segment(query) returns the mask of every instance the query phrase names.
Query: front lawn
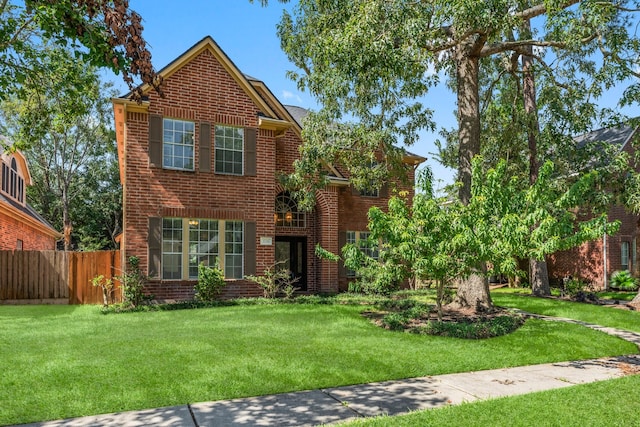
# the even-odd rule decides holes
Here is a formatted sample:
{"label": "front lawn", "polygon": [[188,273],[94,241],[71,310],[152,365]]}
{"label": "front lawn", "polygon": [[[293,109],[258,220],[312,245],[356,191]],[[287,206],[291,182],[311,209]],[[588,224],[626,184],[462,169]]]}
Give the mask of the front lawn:
{"label": "front lawn", "polygon": [[623,329],[640,333],[640,312],[620,309],[606,306],[560,300],[549,298],[538,298],[532,297],[526,292],[510,289],[500,289],[492,291],[492,298],[495,305],[516,308],[533,313],[559,317],[565,317],[605,326]]}
{"label": "front lawn", "polygon": [[577,325],[531,320],[514,333],[497,338],[473,341],[393,332],[376,327],[359,313],[367,307],[351,305],[282,305],[236,306],[189,310],[101,315],[97,306],[0,306],[0,425],[11,424],[276,393],[420,376],[636,353],[638,348],[629,343]]}

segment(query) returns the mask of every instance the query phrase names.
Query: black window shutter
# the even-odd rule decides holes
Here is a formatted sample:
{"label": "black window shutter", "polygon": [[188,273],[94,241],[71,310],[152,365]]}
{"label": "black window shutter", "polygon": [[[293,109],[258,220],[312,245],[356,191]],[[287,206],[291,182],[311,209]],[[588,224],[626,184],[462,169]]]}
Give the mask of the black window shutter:
{"label": "black window shutter", "polygon": [[256,275],[256,222],[244,222],[244,275]]}
{"label": "black window shutter", "polygon": [[245,160],[245,167],[244,174],[247,176],[257,176],[257,130],[254,128],[244,128]]}
{"label": "black window shutter", "polygon": [[384,183],[379,190],[379,196],[383,198],[385,198],[389,196],[389,187],[388,183]]}
{"label": "black window shutter", "polygon": [[149,254],[148,265],[148,276],[152,278],[159,278],[161,269],[162,243],[162,218],[154,217],[149,217],[148,244],[148,250]]}
{"label": "black window shutter", "polygon": [[163,139],[162,135],[163,131],[163,118],[159,115],[149,115],[149,160],[151,165],[157,167],[162,167],[162,148]]}
{"label": "black window shutter", "polygon": [[211,156],[211,127],[210,123],[202,122],[200,125],[199,152],[199,170],[202,172],[210,172]]}
{"label": "black window shutter", "polygon": [[[346,244],[347,239],[347,235],[346,231],[343,231],[338,233],[338,252],[342,259],[342,249]],[[338,264],[339,264],[339,277],[346,277],[346,270],[347,270],[344,264],[343,260],[340,260]]]}

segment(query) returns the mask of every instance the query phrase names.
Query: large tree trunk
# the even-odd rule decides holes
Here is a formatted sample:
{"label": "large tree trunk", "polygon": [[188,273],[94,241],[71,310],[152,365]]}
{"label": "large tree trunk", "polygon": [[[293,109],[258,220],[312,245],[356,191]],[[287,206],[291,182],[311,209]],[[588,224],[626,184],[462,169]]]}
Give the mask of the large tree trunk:
{"label": "large tree trunk", "polygon": [[637,294],[633,299],[634,300],[630,301],[628,305],[632,306],[635,310],[640,311],[640,289]]}
{"label": "large tree trunk", "polygon": [[547,261],[540,261],[532,258],[529,261],[530,282],[533,296],[550,296],[551,294],[548,278]]}
{"label": "large tree trunk", "polygon": [[[464,204],[468,204],[471,198],[471,186],[472,172],[471,165],[473,157],[480,154],[480,120],[479,97],[479,58],[473,52],[479,47],[470,41],[457,46],[456,55],[457,90],[459,133],[458,178],[462,185],[459,189],[459,199]],[[489,310],[493,308],[486,275],[486,266],[482,263],[477,265],[469,277],[459,282],[457,294],[451,306],[459,308],[471,309],[477,312]]]}
{"label": "large tree trunk", "polygon": [[[539,127],[538,114],[536,98],[535,81],[533,69],[533,64],[532,47],[528,45],[525,49],[529,55],[522,55],[523,75],[523,88],[524,108],[526,116],[529,156],[529,182],[531,186],[537,181],[539,173],[539,164],[537,152],[537,140],[540,132]],[[540,296],[551,296],[546,260],[538,260],[531,258],[529,261],[530,282],[533,295]],[[524,25],[524,29],[523,33],[526,37],[531,33],[530,22],[526,21]]]}

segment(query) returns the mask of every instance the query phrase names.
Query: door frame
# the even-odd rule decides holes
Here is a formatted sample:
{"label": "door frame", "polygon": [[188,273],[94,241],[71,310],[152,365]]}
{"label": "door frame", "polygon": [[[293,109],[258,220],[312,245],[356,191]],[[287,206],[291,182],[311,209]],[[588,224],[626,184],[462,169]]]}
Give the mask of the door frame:
{"label": "door frame", "polygon": [[[300,276],[299,274],[300,280],[293,285],[299,288],[300,291],[306,291],[308,288],[307,277],[308,279],[307,250],[307,243],[308,241],[307,236],[289,236],[281,235],[275,237],[276,246],[278,242],[286,242],[290,243],[289,262],[295,261],[296,266],[299,258],[301,257],[297,255],[298,243],[302,243],[301,251],[302,249],[301,260],[302,264],[300,267]],[[295,254],[295,260],[293,259]]]}

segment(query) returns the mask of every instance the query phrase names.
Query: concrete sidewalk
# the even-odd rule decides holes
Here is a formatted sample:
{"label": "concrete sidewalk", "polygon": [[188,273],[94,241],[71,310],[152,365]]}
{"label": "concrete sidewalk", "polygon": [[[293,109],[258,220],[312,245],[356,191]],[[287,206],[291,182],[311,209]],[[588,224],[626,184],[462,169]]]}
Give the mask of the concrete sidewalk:
{"label": "concrete sidewalk", "polygon": [[291,393],[195,404],[87,417],[22,425],[32,427],[97,427],[178,426],[182,427],[229,426],[307,426],[337,423],[360,417],[366,417],[386,414],[393,415],[483,399],[522,394],[617,378],[632,373],[640,373],[640,355],[547,364],[502,369],[443,375]]}

